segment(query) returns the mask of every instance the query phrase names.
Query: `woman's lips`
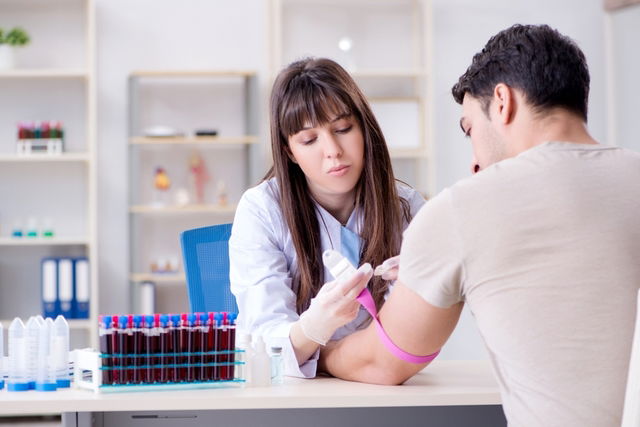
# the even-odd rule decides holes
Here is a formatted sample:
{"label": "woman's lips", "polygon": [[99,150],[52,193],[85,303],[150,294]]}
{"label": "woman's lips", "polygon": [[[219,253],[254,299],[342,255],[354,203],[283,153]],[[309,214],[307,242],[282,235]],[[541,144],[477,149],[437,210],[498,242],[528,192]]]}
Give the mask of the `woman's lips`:
{"label": "woman's lips", "polygon": [[345,175],[349,170],[350,166],[348,165],[341,165],[331,168],[328,172],[328,174],[335,177],[339,177]]}

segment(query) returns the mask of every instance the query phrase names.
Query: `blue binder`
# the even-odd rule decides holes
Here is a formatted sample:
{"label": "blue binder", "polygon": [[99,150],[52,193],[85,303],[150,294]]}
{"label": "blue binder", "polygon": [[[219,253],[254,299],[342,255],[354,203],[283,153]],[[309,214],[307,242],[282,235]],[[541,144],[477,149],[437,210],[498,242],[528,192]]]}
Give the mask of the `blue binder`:
{"label": "blue binder", "polygon": [[43,258],[41,262],[41,289],[43,317],[50,317],[55,318],[59,312],[58,301],[58,260],[55,258]]}
{"label": "blue binder", "polygon": [[73,318],[73,307],[74,303],[73,292],[74,283],[73,264],[73,259],[69,258],[58,258],[58,289],[59,313],[66,318]]}
{"label": "blue binder", "polygon": [[84,319],[89,318],[90,286],[90,271],[88,259],[85,257],[80,257],[73,260],[73,279],[74,284],[73,291],[73,318]]}

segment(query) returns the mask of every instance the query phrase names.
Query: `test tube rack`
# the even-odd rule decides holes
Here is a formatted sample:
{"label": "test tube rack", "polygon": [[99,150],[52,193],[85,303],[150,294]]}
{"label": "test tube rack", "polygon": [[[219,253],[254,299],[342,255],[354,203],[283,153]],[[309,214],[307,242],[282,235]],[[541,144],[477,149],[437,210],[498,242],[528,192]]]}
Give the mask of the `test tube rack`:
{"label": "test tube rack", "polygon": [[99,393],[163,390],[197,389],[242,386],[245,382],[243,376],[245,361],[242,362],[244,350],[238,349],[233,350],[180,353],[156,353],[152,355],[120,354],[103,354],[91,349],[75,350],[74,377],[74,387],[92,390]]}

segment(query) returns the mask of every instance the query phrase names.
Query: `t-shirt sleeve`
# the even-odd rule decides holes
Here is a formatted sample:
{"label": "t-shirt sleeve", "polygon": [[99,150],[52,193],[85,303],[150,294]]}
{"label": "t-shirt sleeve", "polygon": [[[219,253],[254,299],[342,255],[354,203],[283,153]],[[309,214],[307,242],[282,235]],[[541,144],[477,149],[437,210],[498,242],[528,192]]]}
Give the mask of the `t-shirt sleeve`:
{"label": "t-shirt sleeve", "polygon": [[399,282],[413,290],[429,303],[438,307],[447,308],[454,304],[464,300],[463,290],[464,272],[464,266],[459,234],[455,224],[455,220],[450,191],[445,190],[426,203],[420,210],[404,233],[400,256]]}

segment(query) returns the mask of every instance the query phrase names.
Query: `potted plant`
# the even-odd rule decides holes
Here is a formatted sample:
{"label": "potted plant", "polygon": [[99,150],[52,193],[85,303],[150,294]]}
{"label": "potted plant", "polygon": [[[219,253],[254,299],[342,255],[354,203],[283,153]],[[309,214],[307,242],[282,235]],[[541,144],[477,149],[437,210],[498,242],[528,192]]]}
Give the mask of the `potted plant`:
{"label": "potted plant", "polygon": [[14,56],[14,48],[18,46],[23,46],[29,43],[30,39],[26,31],[22,28],[16,27],[5,34],[3,30],[0,27],[0,69],[6,69],[13,68],[15,63]]}

